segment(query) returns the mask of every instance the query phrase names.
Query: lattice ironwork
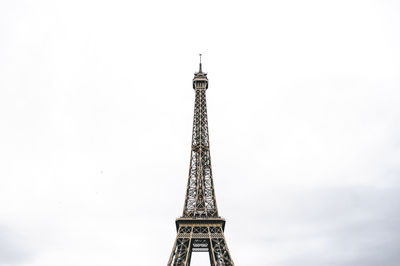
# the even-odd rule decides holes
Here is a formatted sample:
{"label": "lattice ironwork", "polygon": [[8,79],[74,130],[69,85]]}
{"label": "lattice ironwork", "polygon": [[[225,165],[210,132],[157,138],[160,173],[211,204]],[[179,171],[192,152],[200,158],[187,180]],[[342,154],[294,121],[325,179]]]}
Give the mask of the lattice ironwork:
{"label": "lattice ironwork", "polygon": [[209,252],[210,262],[212,266],[234,266],[225,240],[224,233],[225,220],[218,215],[213,182],[211,164],[208,129],[206,95],[206,91],[208,88],[208,82],[207,73],[202,73],[202,65],[200,59],[200,68],[193,80],[193,87],[195,91],[195,101],[193,125],[192,142],[190,165],[186,196],[182,217],[176,220],[177,232],[176,240],[167,266],[189,266],[192,252]]}
{"label": "lattice ironwork", "polygon": [[222,224],[183,224],[178,227],[178,234],[167,266],[177,266],[190,265],[191,256],[192,252],[209,252],[211,266],[233,266],[234,264],[230,256],[225,240]]}

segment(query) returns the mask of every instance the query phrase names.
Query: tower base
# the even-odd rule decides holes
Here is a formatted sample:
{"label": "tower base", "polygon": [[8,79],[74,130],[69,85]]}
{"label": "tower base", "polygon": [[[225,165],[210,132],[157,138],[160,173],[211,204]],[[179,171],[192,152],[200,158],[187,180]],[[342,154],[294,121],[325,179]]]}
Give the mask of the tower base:
{"label": "tower base", "polygon": [[224,234],[225,220],[222,218],[207,218],[203,219],[187,218],[178,218],[176,221],[177,231],[177,235],[175,243],[169,259],[168,266],[189,266],[190,264],[192,252],[208,252],[209,254],[211,266],[233,266],[234,264],[232,260],[226,243]]}

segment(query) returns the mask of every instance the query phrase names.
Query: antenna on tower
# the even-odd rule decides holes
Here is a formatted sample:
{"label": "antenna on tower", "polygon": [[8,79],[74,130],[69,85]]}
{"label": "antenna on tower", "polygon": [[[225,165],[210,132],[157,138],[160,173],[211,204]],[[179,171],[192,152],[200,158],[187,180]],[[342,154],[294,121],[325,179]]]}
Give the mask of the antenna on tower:
{"label": "antenna on tower", "polygon": [[202,54],[199,54],[200,59],[199,68],[199,73],[202,73],[202,65],[201,60]]}

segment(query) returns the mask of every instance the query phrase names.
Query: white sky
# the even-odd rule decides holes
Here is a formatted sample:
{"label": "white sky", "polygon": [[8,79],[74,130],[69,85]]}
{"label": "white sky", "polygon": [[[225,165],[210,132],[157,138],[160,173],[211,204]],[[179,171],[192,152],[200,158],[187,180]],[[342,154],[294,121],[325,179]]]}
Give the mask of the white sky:
{"label": "white sky", "polygon": [[[198,66],[198,53],[203,53],[203,67],[209,74],[208,107],[212,163],[219,213],[227,219],[226,236],[235,264],[241,266],[347,266],[398,265],[400,250],[400,195],[400,3],[396,1],[60,1],[5,1],[0,2],[0,266],[61,266],[84,265],[155,266],[166,265],[175,237],[174,220],[182,213],[188,172],[194,98],[191,81]],[[194,253],[192,266],[204,266],[204,257]]]}

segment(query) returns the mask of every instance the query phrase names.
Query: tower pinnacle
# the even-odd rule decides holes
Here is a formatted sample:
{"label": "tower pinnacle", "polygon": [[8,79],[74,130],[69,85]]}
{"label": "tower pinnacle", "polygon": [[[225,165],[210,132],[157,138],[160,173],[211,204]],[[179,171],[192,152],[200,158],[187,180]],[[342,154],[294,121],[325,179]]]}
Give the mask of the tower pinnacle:
{"label": "tower pinnacle", "polygon": [[202,65],[201,60],[202,54],[199,54],[200,59],[199,68],[199,73],[202,73]]}

